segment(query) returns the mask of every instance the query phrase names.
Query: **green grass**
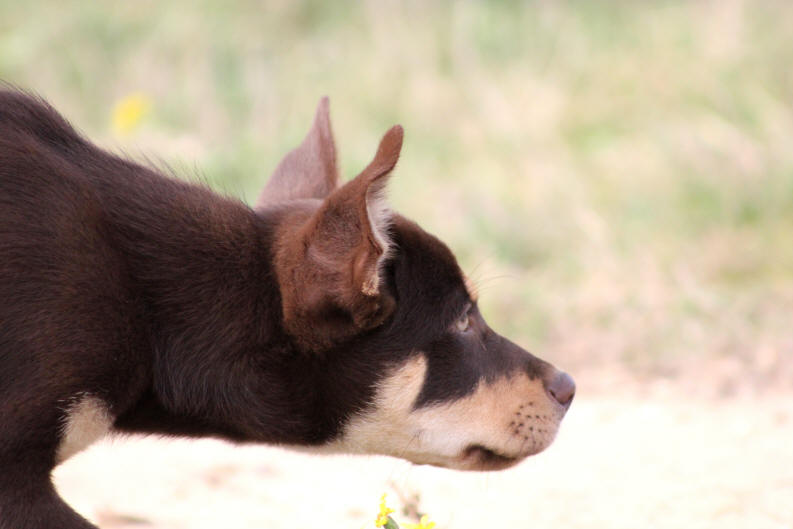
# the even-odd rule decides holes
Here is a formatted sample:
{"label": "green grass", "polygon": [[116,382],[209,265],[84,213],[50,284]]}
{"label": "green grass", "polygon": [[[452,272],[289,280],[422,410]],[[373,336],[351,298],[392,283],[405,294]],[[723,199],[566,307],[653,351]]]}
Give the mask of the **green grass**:
{"label": "green grass", "polygon": [[[319,96],[329,94],[343,175],[352,176],[367,163],[382,132],[397,121],[406,128],[406,144],[391,194],[394,207],[442,237],[457,252],[464,267],[484,279],[482,306],[491,323],[560,365],[584,368],[620,363],[642,373],[685,373],[724,355],[739,357],[745,370],[756,372],[755,352],[772,350],[777,366],[759,379],[774,382],[793,360],[789,324],[793,308],[793,61],[793,5],[783,2],[489,2],[153,2],[0,2],[0,78],[42,93],[88,134],[112,147],[159,156],[189,175],[197,171],[220,190],[252,200],[281,156],[302,139]],[[113,138],[109,125],[110,110],[118,97],[141,91],[154,101],[154,111],[132,138]]]}

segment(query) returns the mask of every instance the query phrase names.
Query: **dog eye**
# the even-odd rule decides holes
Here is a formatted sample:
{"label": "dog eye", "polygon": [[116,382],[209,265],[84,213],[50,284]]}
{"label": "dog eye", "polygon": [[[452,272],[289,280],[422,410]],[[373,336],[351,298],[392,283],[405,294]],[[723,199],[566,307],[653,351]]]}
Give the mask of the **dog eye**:
{"label": "dog eye", "polygon": [[470,326],[470,316],[467,310],[456,322],[456,327],[458,331],[463,332],[467,331]]}

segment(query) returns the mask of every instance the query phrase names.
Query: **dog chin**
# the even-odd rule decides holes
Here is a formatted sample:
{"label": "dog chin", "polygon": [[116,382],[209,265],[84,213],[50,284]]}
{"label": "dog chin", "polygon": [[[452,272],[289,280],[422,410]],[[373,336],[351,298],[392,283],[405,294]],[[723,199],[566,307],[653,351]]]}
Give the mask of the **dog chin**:
{"label": "dog chin", "polygon": [[481,445],[470,445],[460,453],[459,460],[463,466],[459,467],[464,470],[480,471],[497,470],[505,469],[514,466],[526,458],[530,454],[512,455],[506,455]]}
{"label": "dog chin", "polygon": [[507,469],[515,466],[527,458],[542,451],[544,447],[538,450],[516,454],[505,454],[481,445],[470,445],[462,451],[456,460],[453,467],[460,470],[479,471],[491,471]]}
{"label": "dog chin", "polygon": [[465,471],[495,471],[507,469],[515,466],[527,458],[542,451],[546,447],[542,447],[537,450],[508,455],[478,444],[472,444],[463,449],[456,457],[430,458],[417,461],[413,463]]}

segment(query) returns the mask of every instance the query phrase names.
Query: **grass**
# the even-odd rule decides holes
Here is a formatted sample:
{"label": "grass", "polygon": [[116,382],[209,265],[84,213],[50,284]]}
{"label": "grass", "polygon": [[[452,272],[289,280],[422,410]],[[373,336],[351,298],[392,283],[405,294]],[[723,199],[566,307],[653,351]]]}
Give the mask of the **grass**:
{"label": "grass", "polygon": [[[252,200],[279,158],[302,139],[319,96],[329,94],[343,175],[352,176],[368,162],[382,131],[399,121],[408,133],[401,163],[391,187],[394,207],[444,238],[483,285],[483,311],[493,325],[548,359],[574,370],[620,365],[637,374],[697,378],[707,369],[714,388],[733,388],[749,379],[751,387],[790,386],[793,355],[789,316],[793,313],[793,98],[793,33],[789,29],[793,6],[783,2],[510,2],[186,2],[0,2],[0,78],[42,93],[91,136],[114,148],[157,155],[189,175],[199,171],[216,189]],[[134,91],[150,96],[155,109],[133,138],[113,138],[108,120],[114,101]],[[740,365],[726,374],[715,368],[726,361]]]}

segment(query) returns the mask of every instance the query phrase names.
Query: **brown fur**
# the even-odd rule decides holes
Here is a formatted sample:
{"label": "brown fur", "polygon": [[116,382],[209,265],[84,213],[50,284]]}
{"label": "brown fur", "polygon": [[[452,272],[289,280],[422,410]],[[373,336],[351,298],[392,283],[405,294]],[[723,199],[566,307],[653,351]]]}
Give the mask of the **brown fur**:
{"label": "brown fur", "polygon": [[[322,349],[379,325],[391,314],[395,302],[389,294],[380,292],[381,263],[389,250],[382,232],[388,229],[388,218],[372,218],[372,212],[378,210],[377,201],[381,201],[386,179],[396,164],[402,142],[402,128],[397,126],[386,133],[373,160],[358,177],[332,193],[307,220],[301,210],[297,213],[299,221],[286,223],[278,235],[275,266],[281,292],[285,326],[306,350]],[[330,306],[335,314],[343,314],[345,318],[330,318],[326,316]]]}
{"label": "brown fur", "polygon": [[[89,529],[93,527],[60,499],[50,481],[52,468],[106,431],[216,437],[238,442],[276,443],[309,449],[380,453],[461,469],[492,469],[511,465],[546,446],[574,395],[572,379],[493,331],[485,322],[449,248],[414,223],[388,210],[383,190],[399,156],[403,129],[394,126],[384,137],[373,160],[357,177],[340,187],[326,99],[322,100],[307,139],[282,161],[254,208],[201,186],[162,175],[157,170],[105,152],[78,134],[60,115],[40,99],[15,90],[0,90],[0,529]],[[409,437],[381,437],[398,423]]]}

